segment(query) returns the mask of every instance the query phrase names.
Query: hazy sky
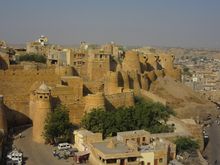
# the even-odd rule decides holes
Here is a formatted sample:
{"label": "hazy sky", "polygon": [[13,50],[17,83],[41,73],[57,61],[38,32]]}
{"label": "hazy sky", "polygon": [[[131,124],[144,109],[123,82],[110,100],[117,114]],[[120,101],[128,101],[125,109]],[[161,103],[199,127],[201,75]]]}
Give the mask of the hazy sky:
{"label": "hazy sky", "polygon": [[37,39],[42,34],[48,36],[51,43],[68,44],[77,44],[83,40],[92,43],[103,43],[111,41],[128,45],[146,45],[169,46],[194,47],[201,47],[220,48],[220,0],[0,0],[0,38],[10,43],[23,43]]}

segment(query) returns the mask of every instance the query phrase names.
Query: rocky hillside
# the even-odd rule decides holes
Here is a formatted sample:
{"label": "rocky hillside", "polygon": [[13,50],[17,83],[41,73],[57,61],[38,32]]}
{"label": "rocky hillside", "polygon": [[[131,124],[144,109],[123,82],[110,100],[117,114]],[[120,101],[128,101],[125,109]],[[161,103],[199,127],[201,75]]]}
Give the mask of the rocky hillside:
{"label": "rocky hillside", "polygon": [[160,78],[156,81],[152,83],[150,91],[155,94],[167,100],[168,105],[169,105],[175,110],[178,117],[183,118],[194,118],[197,116],[203,117],[208,116],[206,115],[210,113],[216,115],[218,112],[215,105],[208,100],[204,98],[201,94],[194,92],[193,90],[186,86],[176,81],[169,77],[163,77],[165,78]]}

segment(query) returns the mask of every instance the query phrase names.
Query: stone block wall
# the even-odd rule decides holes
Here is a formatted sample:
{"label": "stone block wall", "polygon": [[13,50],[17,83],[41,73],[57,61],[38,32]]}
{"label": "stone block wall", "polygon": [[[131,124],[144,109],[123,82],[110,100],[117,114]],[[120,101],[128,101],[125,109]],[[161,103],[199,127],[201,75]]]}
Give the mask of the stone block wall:
{"label": "stone block wall", "polygon": [[160,97],[159,96],[152,93],[148,91],[142,89],[140,90],[141,96],[142,97],[147,100],[149,100],[149,99],[155,102],[158,102],[164,105],[168,104],[167,103],[166,100]]}
{"label": "stone block wall", "polygon": [[5,100],[4,98],[6,109],[7,109],[6,114],[9,124],[19,125],[20,124],[27,124],[27,122],[30,122],[29,117],[28,119],[29,113],[29,101],[30,89],[36,81],[37,82],[44,82],[48,84],[50,86],[55,86],[55,84],[59,83],[60,79],[58,75],[56,75],[54,69],[41,69],[39,70],[35,69],[31,70],[15,69],[9,69],[4,71],[0,69],[0,94],[4,95]]}
{"label": "stone block wall", "polygon": [[134,96],[133,92],[126,92],[122,93],[118,93],[109,95],[105,95],[106,103],[105,101],[106,108],[107,110],[111,110],[117,108],[125,106],[127,107],[135,105],[134,104]]}

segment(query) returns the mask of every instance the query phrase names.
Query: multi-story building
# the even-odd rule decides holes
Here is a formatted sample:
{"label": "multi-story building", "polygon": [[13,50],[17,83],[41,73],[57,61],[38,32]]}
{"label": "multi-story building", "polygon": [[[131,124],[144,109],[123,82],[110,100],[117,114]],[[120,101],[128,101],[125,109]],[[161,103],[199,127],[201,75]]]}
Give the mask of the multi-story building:
{"label": "multi-story building", "polygon": [[90,153],[89,160],[90,164],[99,165],[111,164],[112,165],[140,165],[138,164],[145,165],[166,165],[171,160],[175,159],[176,153],[176,145],[169,141],[161,138],[152,138],[153,134],[152,136],[149,132],[143,130],[139,130],[123,132],[118,132],[116,137],[106,139],[102,140],[99,135],[86,130],[75,131],[75,144],[79,150],[87,148]]}

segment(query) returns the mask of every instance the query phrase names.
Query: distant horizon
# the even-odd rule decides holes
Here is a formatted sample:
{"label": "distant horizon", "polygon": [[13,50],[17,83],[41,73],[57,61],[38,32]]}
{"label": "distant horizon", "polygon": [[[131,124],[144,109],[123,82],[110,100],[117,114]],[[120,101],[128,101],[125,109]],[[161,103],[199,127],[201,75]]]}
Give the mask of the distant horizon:
{"label": "distant horizon", "polygon": [[110,1],[96,0],[91,1],[87,0],[65,0],[61,1],[55,0],[39,0],[37,1],[23,0],[15,2],[15,1],[1,1],[0,12],[0,20],[1,24],[0,33],[0,40],[4,40],[8,43],[15,44],[24,44],[28,42],[36,40],[40,35],[44,35],[48,37],[50,42],[65,45],[74,45],[78,44],[83,40],[93,43],[101,44],[113,41],[123,45],[144,45],[149,46],[154,45],[158,47],[173,47],[205,49],[220,49],[220,21],[219,23],[220,12],[219,8],[220,4],[220,0],[214,0],[210,1],[204,0],[192,0],[188,1],[174,0],[165,1],[163,0],[141,0],[137,1],[129,0],[112,0]]}
{"label": "distant horizon", "polygon": [[[148,44],[142,45],[125,45],[121,43],[115,43],[126,47],[144,47],[161,48],[172,48],[189,49],[206,50],[220,51],[220,47],[218,48],[201,47],[191,47],[175,46],[168,46],[152,45]],[[55,43],[50,43],[49,41],[49,44],[54,45],[60,45],[65,47],[66,45],[67,47],[74,46],[80,46],[80,43],[65,44]],[[26,47],[26,43],[8,43],[6,40],[6,44],[10,46],[21,46]],[[101,45],[105,44],[110,43],[110,40],[109,42],[101,43],[94,43],[88,42],[86,43],[93,44]],[[31,42],[33,41],[29,41],[27,42]],[[2,40],[1,38],[0,40]]]}

